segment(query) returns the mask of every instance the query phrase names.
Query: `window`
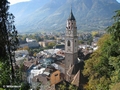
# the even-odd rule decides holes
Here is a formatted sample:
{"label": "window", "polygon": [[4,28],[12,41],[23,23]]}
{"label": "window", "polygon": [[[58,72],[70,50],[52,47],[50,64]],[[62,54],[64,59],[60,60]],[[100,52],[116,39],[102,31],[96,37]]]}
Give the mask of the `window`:
{"label": "window", "polygon": [[75,39],[75,41],[75,47],[77,44]]}
{"label": "window", "polygon": [[58,74],[55,74],[55,76],[58,76]]}
{"label": "window", "polygon": [[67,46],[70,46],[70,42],[69,39],[67,44],[69,45]]}
{"label": "window", "polygon": [[69,28],[70,30],[70,25]]}

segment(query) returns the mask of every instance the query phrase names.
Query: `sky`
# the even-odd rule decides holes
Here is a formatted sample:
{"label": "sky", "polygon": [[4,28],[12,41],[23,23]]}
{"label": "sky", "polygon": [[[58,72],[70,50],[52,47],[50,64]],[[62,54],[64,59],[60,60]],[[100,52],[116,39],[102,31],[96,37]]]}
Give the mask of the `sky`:
{"label": "sky", "polygon": [[29,0],[8,0],[12,6],[12,4],[15,4],[21,2],[31,1]]}
{"label": "sky", "polygon": [[[29,1],[31,0],[7,0],[12,4],[19,3],[20,2],[24,2]],[[119,2],[120,4],[120,0],[116,0]]]}
{"label": "sky", "polygon": [[116,0],[119,2],[120,4],[120,0]]}

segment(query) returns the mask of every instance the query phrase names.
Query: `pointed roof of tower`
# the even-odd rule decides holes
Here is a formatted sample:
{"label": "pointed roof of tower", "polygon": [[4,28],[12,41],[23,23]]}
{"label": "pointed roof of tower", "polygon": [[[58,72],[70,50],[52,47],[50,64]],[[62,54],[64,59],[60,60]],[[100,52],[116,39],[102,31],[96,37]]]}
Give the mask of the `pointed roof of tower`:
{"label": "pointed roof of tower", "polygon": [[71,11],[69,18],[67,19],[70,20],[75,20],[75,18],[72,12],[72,8]]}

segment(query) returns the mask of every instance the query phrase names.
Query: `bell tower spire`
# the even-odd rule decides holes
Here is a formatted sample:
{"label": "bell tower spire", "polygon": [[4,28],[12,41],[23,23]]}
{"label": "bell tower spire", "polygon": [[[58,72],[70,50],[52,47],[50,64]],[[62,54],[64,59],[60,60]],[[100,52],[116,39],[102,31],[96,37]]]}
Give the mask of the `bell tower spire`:
{"label": "bell tower spire", "polygon": [[69,17],[68,20],[75,20],[75,18],[72,11],[72,6],[71,8],[71,12]]}
{"label": "bell tower spire", "polygon": [[[74,67],[77,62],[78,54],[78,40],[77,33],[76,20],[73,14],[72,9],[71,7],[71,11],[69,17],[67,21],[66,31],[65,40],[65,68],[66,76],[66,80],[69,81],[70,79],[69,75],[67,75],[67,72],[69,71],[70,65],[72,67],[73,65]],[[75,72],[75,69],[74,70]]]}

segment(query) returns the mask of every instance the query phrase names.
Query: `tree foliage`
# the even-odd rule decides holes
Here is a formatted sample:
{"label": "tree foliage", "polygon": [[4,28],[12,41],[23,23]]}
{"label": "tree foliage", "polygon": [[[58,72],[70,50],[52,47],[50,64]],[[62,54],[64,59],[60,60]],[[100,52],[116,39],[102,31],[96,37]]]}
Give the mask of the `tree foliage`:
{"label": "tree foliage", "polygon": [[25,82],[24,81],[21,85],[21,86],[20,90],[29,90],[30,88],[29,83]]}
{"label": "tree foliage", "polygon": [[112,87],[114,87],[119,84],[120,80],[120,10],[118,10],[117,12],[116,10],[116,15],[113,17],[115,21],[113,25],[107,28],[108,34],[105,34],[98,42],[98,46],[99,48],[91,55],[90,59],[85,62],[85,65],[83,73],[84,75],[89,77],[89,79],[88,84],[84,87],[88,90],[110,90],[108,89],[116,90]]}
{"label": "tree foliage", "polygon": [[46,48],[48,49],[52,49],[54,45],[55,47],[56,43],[52,42],[49,42]]}
{"label": "tree foliage", "polygon": [[2,87],[4,85],[9,85],[10,83],[9,79],[10,80],[9,74],[10,76],[10,71],[8,69],[11,67],[7,65],[10,63],[8,61],[4,62],[2,61],[5,59],[0,59],[0,87]]}
{"label": "tree foliage", "polygon": [[65,82],[61,83],[58,87],[58,90],[78,90],[78,87],[74,85],[66,83],[67,82]]}
{"label": "tree foliage", "polygon": [[0,84],[2,85],[14,83],[15,75],[14,66],[13,68],[13,63],[15,63],[15,60],[14,55],[15,55],[14,51],[16,50],[18,43],[17,33],[16,29],[14,25],[14,18],[16,17],[12,16],[14,15],[8,12],[9,6],[8,7],[9,2],[6,0],[0,0],[0,51],[1,49],[0,54]]}

